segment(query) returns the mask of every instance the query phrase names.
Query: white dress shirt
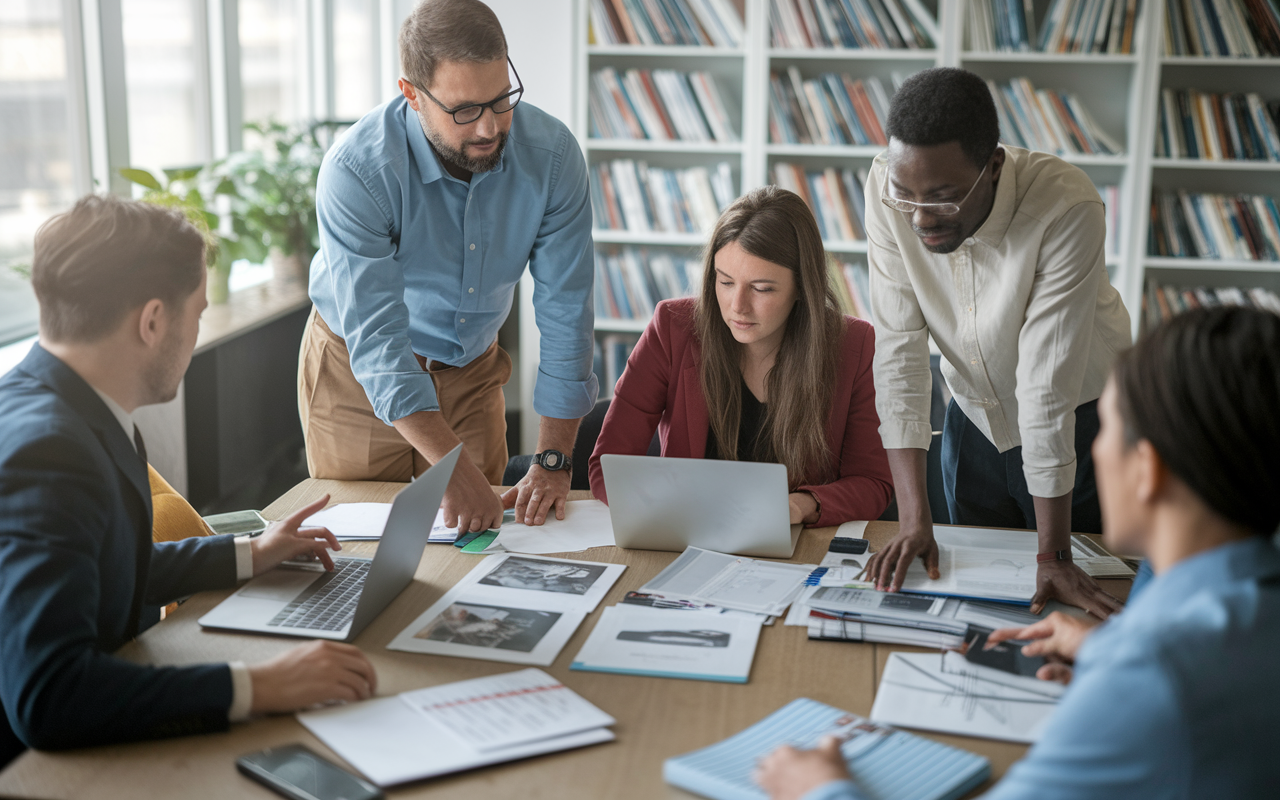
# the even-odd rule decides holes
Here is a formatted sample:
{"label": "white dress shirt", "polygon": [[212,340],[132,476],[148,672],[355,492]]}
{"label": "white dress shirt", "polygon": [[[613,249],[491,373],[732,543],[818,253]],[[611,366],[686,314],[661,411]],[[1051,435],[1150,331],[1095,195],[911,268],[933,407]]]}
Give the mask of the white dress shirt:
{"label": "white dress shirt", "polygon": [[[246,663],[237,661],[228,663],[233,684],[233,700],[228,712],[228,719],[233,722],[248,720],[252,703],[252,681]],[[234,539],[237,581],[247,580],[253,576],[251,539],[245,537]],[[91,386],[123,428],[130,443],[134,443],[134,434],[135,424],[131,414],[123,409],[115,400],[95,387]]]}
{"label": "white dress shirt", "polygon": [[1105,214],[1099,193],[1084,172],[1057,157],[1004,145],[1006,156],[989,216],[976,233],[950,254],[930,253],[911,229],[909,215],[885,207],[880,199],[887,168],[886,154],[876,157],[865,188],[871,300],[877,339],[873,372],[884,447],[928,449],[931,437],[930,413],[931,385],[928,339],[931,333],[942,354],[942,372],[958,406],[1001,453],[1020,445],[1030,495],[1056,498],[1073,489],[1076,467],[1074,440],[1075,407],[1099,398],[1116,352],[1131,344],[1130,319],[1118,293],[1109,283],[1104,260]]}

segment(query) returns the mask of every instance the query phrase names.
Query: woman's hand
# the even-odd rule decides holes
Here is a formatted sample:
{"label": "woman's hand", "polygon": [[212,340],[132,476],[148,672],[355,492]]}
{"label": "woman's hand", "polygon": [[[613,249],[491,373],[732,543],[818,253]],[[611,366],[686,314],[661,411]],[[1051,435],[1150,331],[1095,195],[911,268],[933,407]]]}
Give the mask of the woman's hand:
{"label": "woman's hand", "polygon": [[826,736],[814,750],[799,750],[790,746],[783,746],[760,760],[754,775],[754,780],[769,793],[771,800],[798,800],[814,789],[834,781],[848,780],[850,776],[840,750],[840,740],[833,736]]}
{"label": "woman's hand", "polygon": [[818,521],[820,507],[816,499],[811,493],[802,491],[789,494],[790,524],[812,524]]}
{"label": "woman's hand", "polygon": [[1090,619],[1075,617],[1058,612],[1054,612],[1043,620],[1023,628],[1005,628],[992,632],[988,637],[986,646],[990,648],[1001,642],[1011,640],[1032,640],[1021,648],[1024,656],[1043,656],[1053,662],[1042,666],[1037,672],[1037,677],[1043,680],[1055,680],[1062,683],[1069,683],[1072,674],[1069,664],[1073,663],[1083,642],[1099,623]]}

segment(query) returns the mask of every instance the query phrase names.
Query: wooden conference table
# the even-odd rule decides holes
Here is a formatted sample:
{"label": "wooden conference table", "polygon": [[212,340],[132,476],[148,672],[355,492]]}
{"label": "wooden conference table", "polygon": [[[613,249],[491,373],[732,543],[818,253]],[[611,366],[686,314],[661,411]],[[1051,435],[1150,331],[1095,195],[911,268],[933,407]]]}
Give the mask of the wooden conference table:
{"label": "wooden conference table", "polygon": [[[569,665],[599,617],[599,608],[582,625],[547,671],[616,718],[617,741],[397,787],[387,793],[392,798],[677,798],[692,796],[662,782],[663,759],[714,743],[754,723],[797,697],[809,697],[864,716],[869,714],[881,672],[890,652],[915,648],[843,642],[808,641],[806,628],[775,625],[763,629],[748,684],[741,685],[569,671]],[[27,752],[0,774],[0,796],[93,800],[99,798],[269,798],[278,796],[238,773],[233,763],[238,756],[272,746],[300,741],[340,763],[344,762],[290,716],[275,716],[235,725],[226,733],[61,752]],[[429,545],[412,584],[355,640],[377,668],[379,696],[519,668],[510,664],[389,651],[384,645],[480,561],[450,546]],[[230,592],[202,592],[119,652],[133,661],[170,665],[236,660],[252,663],[267,659],[299,643],[296,639],[201,630],[196,621]],[[269,519],[278,519],[327,492],[334,502],[389,501],[402,484],[305,480],[263,511]],[[657,574],[677,554],[603,547],[574,554],[570,558],[627,564],[626,570],[599,607],[610,606]],[[1025,746],[965,737],[925,734],[990,758],[996,778],[1024,753]],[[805,530],[792,561],[818,563],[835,529]],[[865,533],[877,550],[897,531],[897,522],[872,522]],[[1129,581],[1102,581],[1106,590],[1126,597]],[[373,543],[347,543],[354,554],[371,554]],[[570,499],[586,499],[587,492],[575,492]]]}

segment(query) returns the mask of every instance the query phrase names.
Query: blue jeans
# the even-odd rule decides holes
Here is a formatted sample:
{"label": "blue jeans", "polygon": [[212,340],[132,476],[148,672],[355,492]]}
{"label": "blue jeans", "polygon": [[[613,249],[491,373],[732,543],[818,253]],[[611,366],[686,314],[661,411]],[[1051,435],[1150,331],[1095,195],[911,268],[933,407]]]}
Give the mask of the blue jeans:
{"label": "blue jeans", "polygon": [[[1026,486],[1020,445],[1001,454],[952,399],[948,406],[943,428],[941,457],[944,489],[952,524],[997,527],[1034,529],[1036,525],[1033,501]],[[1101,518],[1090,446],[1098,432],[1097,400],[1078,406],[1076,410],[1075,441],[1077,467],[1072,499],[1071,532],[1101,533]]]}

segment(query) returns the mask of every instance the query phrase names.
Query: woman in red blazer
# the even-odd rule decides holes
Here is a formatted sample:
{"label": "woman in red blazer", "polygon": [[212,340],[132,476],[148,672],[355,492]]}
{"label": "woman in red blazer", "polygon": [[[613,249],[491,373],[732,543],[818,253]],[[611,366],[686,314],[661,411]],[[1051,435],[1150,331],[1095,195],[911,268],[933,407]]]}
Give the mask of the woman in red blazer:
{"label": "woman in red blazer", "polygon": [[789,468],[791,522],[820,527],[881,516],[893,493],[891,474],[879,434],[872,374],[874,331],[868,322],[841,314],[829,279],[819,230],[806,204],[793,193],[769,185],[743,196],[721,216],[707,248],[700,297],[659,302],[618,383],[588,468],[593,495],[608,502],[599,458],[606,453],[644,455],[657,428],[663,456],[777,462]]}

